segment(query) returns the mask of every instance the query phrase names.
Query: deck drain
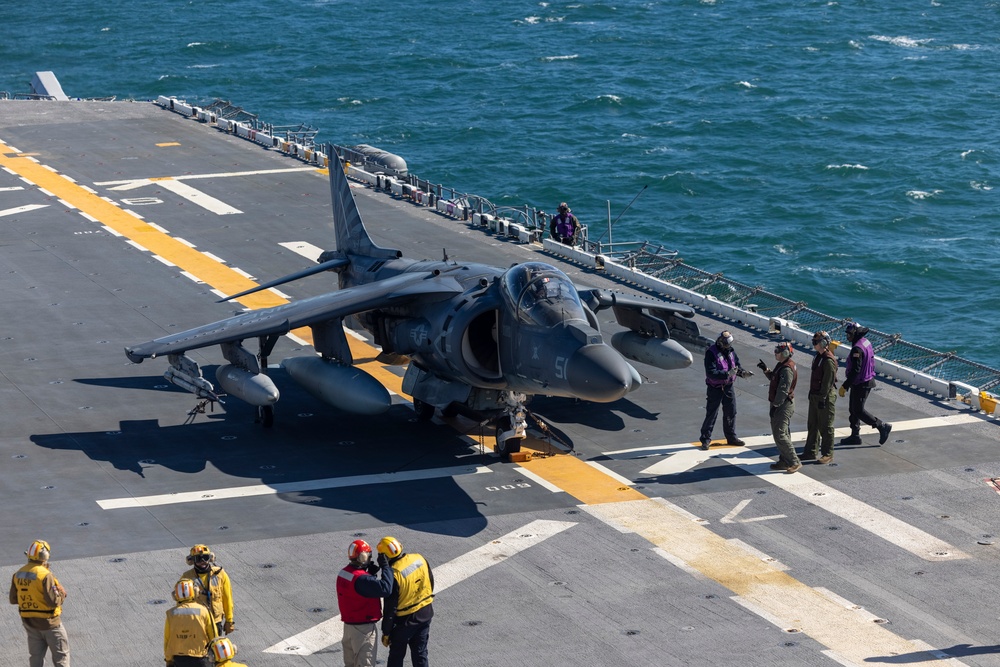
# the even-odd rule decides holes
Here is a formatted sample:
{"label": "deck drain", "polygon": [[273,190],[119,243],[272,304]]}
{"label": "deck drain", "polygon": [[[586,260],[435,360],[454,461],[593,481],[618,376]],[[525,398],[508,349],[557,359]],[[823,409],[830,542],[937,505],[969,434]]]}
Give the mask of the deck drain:
{"label": "deck drain", "polygon": [[316,608],[310,608],[308,611],[311,613],[321,613],[326,611],[326,608],[318,607],[314,607]]}
{"label": "deck drain", "polygon": [[873,619],[873,622],[877,624],[886,624],[890,622],[886,619],[880,618],[877,618]]}
{"label": "deck drain", "polygon": [[301,418],[306,418],[314,416],[313,413],[305,412],[301,413],[298,413],[297,416]]}
{"label": "deck drain", "polygon": [[481,621],[474,620],[470,620],[463,623],[467,626],[470,627],[475,627],[481,624]]}
{"label": "deck drain", "polygon": [[627,636],[635,636],[640,634],[640,631],[634,630],[628,630],[623,633]]}
{"label": "deck drain", "polygon": [[259,566],[263,569],[271,569],[275,567],[275,564],[270,563],[266,563]]}
{"label": "deck drain", "polygon": [[222,436],[220,440],[229,441],[237,439],[237,436],[229,435],[225,436]]}
{"label": "deck drain", "polygon": [[114,563],[121,563],[126,561],[127,559],[124,557],[117,557],[109,560],[109,562]]}
{"label": "deck drain", "polygon": [[159,605],[166,604],[167,601],[163,599],[155,599],[147,602],[147,604],[154,605]]}
{"label": "deck drain", "polygon": [[793,627],[789,628],[786,628],[782,630],[787,633],[792,634],[800,633],[801,629]]}

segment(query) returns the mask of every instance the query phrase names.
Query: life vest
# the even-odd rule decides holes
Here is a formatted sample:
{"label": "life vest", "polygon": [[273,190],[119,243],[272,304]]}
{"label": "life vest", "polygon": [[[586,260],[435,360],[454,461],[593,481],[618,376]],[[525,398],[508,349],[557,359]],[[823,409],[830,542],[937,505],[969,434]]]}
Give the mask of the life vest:
{"label": "life vest", "polygon": [[210,614],[204,606],[188,600],[166,611],[165,643],[164,648],[165,658],[178,655],[201,657],[208,655],[208,642],[215,637],[214,627]]}
{"label": "life vest", "polygon": [[[227,591],[228,576],[222,568],[212,566],[206,573],[199,573],[194,567],[183,574],[181,578],[188,578],[194,581],[197,594],[195,601],[209,609],[215,623],[226,620],[233,620],[226,617],[226,606],[230,608],[229,613],[232,613],[231,591]],[[208,588],[206,592],[206,579]]]}
{"label": "life vest", "polygon": [[396,610],[396,616],[404,616],[409,615],[432,603],[433,595],[429,569],[423,557],[418,554],[405,554],[392,564],[396,583],[399,590],[399,595]]}
{"label": "life vest", "polygon": [[556,232],[560,237],[567,238],[574,236],[575,232],[575,227],[573,215],[570,212],[565,214],[558,214],[555,216],[556,228]]}
{"label": "life vest", "polygon": [[[851,354],[848,358],[848,366],[847,373],[849,377],[853,376],[852,384],[857,385],[864,384],[875,378],[874,350],[869,340],[863,337],[854,343]],[[856,349],[859,353],[860,359],[856,360],[854,353]]]}
{"label": "life vest", "polygon": [[379,600],[375,598],[368,598],[360,595],[355,588],[355,580],[367,574],[366,570],[349,565],[339,572],[336,584],[337,597],[342,621],[349,624],[358,624],[374,622],[381,619],[381,610]]}
{"label": "life vest", "polygon": [[837,358],[828,348],[821,353],[817,354],[812,361],[812,371],[810,377],[810,395],[818,395],[822,388],[825,373],[824,368],[828,359],[834,362],[833,369],[833,377],[831,381],[831,394],[836,390]]}
{"label": "life vest", "polygon": [[[13,575],[13,581],[17,589],[18,607],[21,616],[25,618],[54,618],[61,615],[61,606],[53,606],[48,603],[43,581],[52,573],[43,563],[29,562]],[[52,574],[54,586],[59,583]]]}
{"label": "life vest", "polygon": [[788,391],[788,399],[792,400],[794,396],[794,390],[797,383],[797,368],[795,362],[789,358],[776,365],[772,372],[768,395],[769,402],[773,404],[776,396],[778,387],[780,380],[780,372],[783,366],[788,367],[792,370],[792,381]]}
{"label": "life vest", "polygon": [[733,383],[733,378],[729,375],[729,371],[736,368],[737,364],[735,353],[733,349],[723,352],[717,345],[713,345],[708,349],[707,353],[714,356],[716,369],[721,373],[725,373],[726,377],[722,379],[709,376],[706,377],[706,384],[715,387],[721,387],[729,385]]}

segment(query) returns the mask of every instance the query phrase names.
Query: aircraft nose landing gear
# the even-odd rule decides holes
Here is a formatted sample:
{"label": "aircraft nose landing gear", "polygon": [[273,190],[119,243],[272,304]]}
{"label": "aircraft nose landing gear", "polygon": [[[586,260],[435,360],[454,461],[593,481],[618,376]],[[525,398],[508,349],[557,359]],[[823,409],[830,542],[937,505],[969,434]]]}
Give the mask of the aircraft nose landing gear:
{"label": "aircraft nose landing gear", "polygon": [[496,420],[496,452],[504,462],[509,461],[512,454],[520,451],[522,441],[526,436],[526,410],[524,405],[525,395],[520,393],[510,391],[505,393],[504,400],[506,406],[503,414]]}

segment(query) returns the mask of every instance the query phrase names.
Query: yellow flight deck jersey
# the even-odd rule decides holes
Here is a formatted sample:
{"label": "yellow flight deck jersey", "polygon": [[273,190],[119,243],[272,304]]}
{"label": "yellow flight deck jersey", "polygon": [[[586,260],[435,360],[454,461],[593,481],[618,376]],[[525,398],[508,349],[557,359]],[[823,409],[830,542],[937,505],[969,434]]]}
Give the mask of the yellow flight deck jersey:
{"label": "yellow flight deck jersey", "polygon": [[21,568],[13,575],[10,593],[10,602],[17,605],[22,618],[49,619],[55,619],[61,615],[61,608],[62,598],[57,589],[58,581],[45,564],[32,561]]}
{"label": "yellow flight deck jersey", "polygon": [[432,603],[433,599],[433,593],[429,570],[424,558],[418,554],[405,554],[392,564],[396,583],[399,590],[399,595],[396,610],[396,617],[409,615]]}
{"label": "yellow flight deck jersey", "polygon": [[[195,581],[198,594],[195,600],[210,609],[214,622],[233,622],[233,601],[230,580],[223,568],[213,566],[207,573],[199,573],[193,568],[182,574],[181,578],[187,578]],[[207,587],[211,596],[211,605],[209,606],[206,591]]]}
{"label": "yellow flight deck jersey", "polygon": [[209,612],[203,605],[193,601],[186,601],[179,604],[166,612],[166,618],[164,630],[164,660],[172,661],[173,656],[180,655],[198,657],[207,656],[209,643],[216,635],[216,629]]}

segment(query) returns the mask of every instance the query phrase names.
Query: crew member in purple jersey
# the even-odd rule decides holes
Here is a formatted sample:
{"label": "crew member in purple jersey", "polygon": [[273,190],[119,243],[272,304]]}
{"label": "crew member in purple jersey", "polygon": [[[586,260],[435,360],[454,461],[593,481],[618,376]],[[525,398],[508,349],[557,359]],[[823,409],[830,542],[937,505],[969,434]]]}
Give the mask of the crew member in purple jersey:
{"label": "crew member in purple jersey", "polygon": [[841,445],[861,445],[860,426],[862,422],[877,429],[879,433],[879,444],[885,444],[892,429],[892,423],[883,422],[867,412],[865,405],[869,394],[875,385],[875,355],[871,342],[865,337],[870,330],[853,321],[846,326],[846,333],[852,347],[846,366],[846,378],[839,391],[841,398],[850,390],[849,409],[849,421],[852,435],[840,441]]}

